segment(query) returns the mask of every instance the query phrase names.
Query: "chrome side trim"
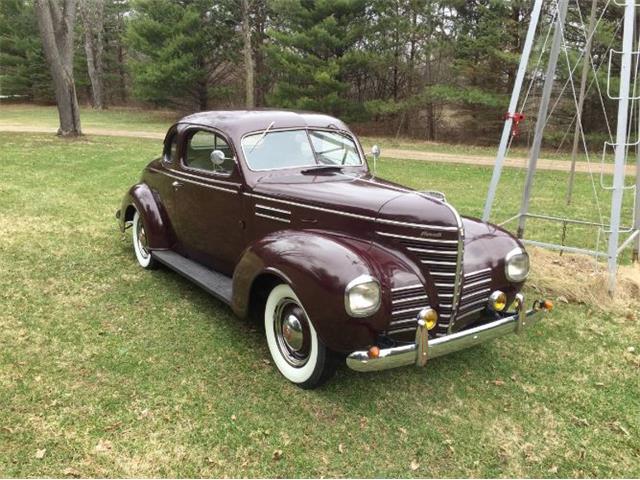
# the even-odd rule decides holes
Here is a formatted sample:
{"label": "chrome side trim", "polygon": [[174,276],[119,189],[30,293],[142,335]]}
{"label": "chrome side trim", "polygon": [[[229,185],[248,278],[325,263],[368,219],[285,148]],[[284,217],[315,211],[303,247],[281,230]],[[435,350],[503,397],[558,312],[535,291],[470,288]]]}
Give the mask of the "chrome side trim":
{"label": "chrome side trim", "polygon": [[488,279],[484,279],[480,280],[467,284],[466,285],[467,288],[471,288],[476,286],[491,282],[491,278],[486,278]]}
{"label": "chrome side trim", "polygon": [[429,230],[441,231],[446,232],[452,232],[457,230],[457,227],[449,227],[436,225],[412,223],[408,222],[404,222],[386,219],[376,219],[377,222],[392,225],[398,225],[405,226],[413,228],[421,228]]}
{"label": "chrome side trim", "polygon": [[453,266],[457,265],[457,263],[455,262],[438,261],[430,260],[420,260],[421,263],[425,264],[434,265]]}
{"label": "chrome side trim", "polygon": [[491,271],[491,268],[486,268],[484,269],[478,270],[466,273],[464,275],[465,278]]}
{"label": "chrome side trim", "polygon": [[223,191],[230,193],[238,194],[239,192],[238,190],[234,190],[206,183],[195,181],[184,177],[171,174],[165,171],[160,170],[155,168],[149,168],[149,170],[158,173],[166,175],[169,177],[186,182],[209,188],[216,190]]}
{"label": "chrome side trim", "polygon": [[[399,315],[407,313],[416,312],[418,312],[424,308],[424,306],[421,306],[417,307],[400,310],[396,310],[392,312],[392,315]],[[411,319],[414,320],[416,319]]]}
{"label": "chrome side trim", "polygon": [[463,294],[461,297],[461,301],[468,298],[472,298],[476,296],[487,294],[492,289],[488,288],[484,288],[486,289],[478,290],[479,291]]}
{"label": "chrome side trim", "polygon": [[450,251],[444,250],[445,251],[437,250],[427,249],[412,247],[407,247],[407,250],[414,252],[420,253],[424,253],[442,255],[456,256],[457,252]]}
{"label": "chrome side trim", "polygon": [[300,203],[282,199],[251,193],[246,193],[246,195],[252,197],[261,199],[266,201],[270,201],[303,208],[307,208],[312,210],[321,211],[334,214],[371,221],[375,221],[375,218],[367,216],[325,208],[307,204]]}
{"label": "chrome side trim", "polygon": [[[215,178],[210,178],[206,177],[206,180],[209,181],[227,186],[240,188],[242,184],[233,182],[226,181]],[[174,174],[178,174],[194,178],[202,181],[203,177],[171,168],[166,169]]]}
{"label": "chrome side trim", "polygon": [[399,222],[390,220],[378,219],[374,217],[336,210],[313,205],[301,203],[253,193],[246,193],[247,196],[294,206],[329,213],[376,222],[389,223],[396,225],[435,230],[446,229],[447,232],[451,229],[455,230],[455,227],[444,227],[435,225],[421,224],[416,224],[405,222]]}
{"label": "chrome side trim", "polygon": [[258,208],[272,211],[285,214],[291,214],[291,211],[268,206],[267,205],[259,204],[255,204],[255,207]]}
{"label": "chrome side trim", "polygon": [[411,289],[418,288],[423,288],[423,285],[421,284],[412,284],[414,285],[410,285],[401,287],[396,287],[391,289],[391,292],[397,292]]}
{"label": "chrome side trim", "polygon": [[421,295],[417,296],[410,297],[394,300],[392,300],[392,305],[404,303],[408,303],[412,301],[423,300],[428,300],[428,296],[426,295]]}
{"label": "chrome side trim", "polygon": [[277,221],[289,224],[291,220],[283,218],[265,214],[263,214],[259,212],[255,212],[255,216],[263,218]]}
{"label": "chrome side trim", "polygon": [[[408,324],[406,323],[412,324],[412,328],[415,329],[416,318],[414,317],[412,318],[397,320],[389,322],[389,327],[391,328],[392,327],[401,326],[404,324]],[[399,331],[394,328],[391,332],[392,333],[396,333]]]}

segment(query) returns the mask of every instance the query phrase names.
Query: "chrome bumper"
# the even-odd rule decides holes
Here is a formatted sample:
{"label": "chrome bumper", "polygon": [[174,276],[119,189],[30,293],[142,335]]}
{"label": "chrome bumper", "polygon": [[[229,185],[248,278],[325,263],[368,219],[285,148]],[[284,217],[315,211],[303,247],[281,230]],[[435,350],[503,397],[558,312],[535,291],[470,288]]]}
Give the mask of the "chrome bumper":
{"label": "chrome bumper", "polygon": [[356,351],[348,355],[346,362],[349,368],[362,372],[384,370],[414,364],[418,366],[425,366],[428,359],[434,358],[464,349],[512,333],[519,333],[539,320],[548,311],[545,307],[543,302],[536,302],[535,307],[527,312],[523,307],[523,301],[519,311],[493,322],[445,336],[429,340],[427,330],[424,325],[419,323],[416,333],[416,343],[385,349],[380,349],[376,358],[371,357],[368,351]]}

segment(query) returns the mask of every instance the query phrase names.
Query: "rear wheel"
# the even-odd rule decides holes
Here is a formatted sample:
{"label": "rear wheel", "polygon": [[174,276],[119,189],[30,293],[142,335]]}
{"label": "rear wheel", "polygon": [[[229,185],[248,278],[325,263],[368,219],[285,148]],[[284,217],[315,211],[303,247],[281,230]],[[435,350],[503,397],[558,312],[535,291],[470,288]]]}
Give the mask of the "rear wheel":
{"label": "rear wheel", "polygon": [[133,219],[133,246],[137,261],[142,268],[149,269],[157,268],[157,261],[151,256],[151,252],[148,246],[148,240],[142,219],[142,217],[136,209]]}
{"label": "rear wheel", "polygon": [[289,285],[285,284],[279,284],[272,289],[267,299],[264,316],[265,332],[270,353],[277,368],[288,380],[302,388],[309,389],[317,387],[329,379],[335,370],[335,364],[330,352],[324,345],[318,336],[301,303]]}

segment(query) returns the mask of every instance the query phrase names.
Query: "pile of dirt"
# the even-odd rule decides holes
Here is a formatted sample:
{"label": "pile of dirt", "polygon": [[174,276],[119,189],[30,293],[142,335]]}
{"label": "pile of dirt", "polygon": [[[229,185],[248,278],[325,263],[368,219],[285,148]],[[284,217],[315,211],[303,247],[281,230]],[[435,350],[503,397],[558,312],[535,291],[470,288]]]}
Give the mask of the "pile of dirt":
{"label": "pile of dirt", "polygon": [[538,248],[528,248],[531,259],[531,275],[528,282],[529,286],[558,301],[563,302],[584,304],[604,312],[640,316],[640,265],[636,263],[632,265],[624,265],[619,267],[616,293],[612,299],[608,293],[608,275],[605,264],[600,263],[596,269],[595,259],[589,256],[555,252]]}

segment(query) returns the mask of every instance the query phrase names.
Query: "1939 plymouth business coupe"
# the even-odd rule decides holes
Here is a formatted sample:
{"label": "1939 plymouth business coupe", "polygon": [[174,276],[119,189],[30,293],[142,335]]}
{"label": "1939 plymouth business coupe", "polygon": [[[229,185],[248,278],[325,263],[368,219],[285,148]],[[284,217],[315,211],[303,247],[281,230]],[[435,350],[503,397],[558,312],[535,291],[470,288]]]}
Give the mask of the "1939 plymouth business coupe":
{"label": "1939 plymouth business coupe", "polygon": [[[428,360],[511,332],[520,332],[553,306],[547,301],[535,301],[529,311],[520,292],[529,270],[529,258],[519,240],[497,226],[461,216],[440,193],[416,191],[378,178],[370,172],[361,144],[345,124],[338,119],[321,114],[268,110],[203,112],[184,117],[167,131],[162,156],[147,165],[139,182],[126,193],[117,216],[122,231],[132,226],[134,253],[140,266],[151,269],[161,263],[185,276],[227,304],[240,317],[254,316],[264,322],[267,344],[277,369],[291,382],[308,389],[325,382],[341,357],[355,371],[372,371],[413,364],[423,367]],[[380,151],[374,146],[374,160]]]}

